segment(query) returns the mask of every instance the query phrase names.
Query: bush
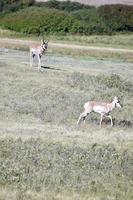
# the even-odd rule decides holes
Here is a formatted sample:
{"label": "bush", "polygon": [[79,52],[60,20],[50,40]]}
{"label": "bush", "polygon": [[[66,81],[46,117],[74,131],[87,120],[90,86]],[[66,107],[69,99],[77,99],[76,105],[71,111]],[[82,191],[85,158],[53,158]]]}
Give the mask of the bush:
{"label": "bush", "polygon": [[104,32],[112,32],[129,31],[133,31],[133,23],[132,25],[133,19],[133,6],[117,5],[110,5],[106,6],[106,5],[98,8],[98,12],[99,14],[100,20],[102,23],[104,30]]}
{"label": "bush", "polygon": [[[45,2],[41,8],[36,6],[17,12],[5,15],[5,17],[2,17],[0,21],[0,25],[6,28],[17,31],[22,32],[30,34],[58,33],[62,34],[66,33],[75,34],[83,34],[87,35],[92,34],[112,34],[118,32],[133,31],[132,20],[133,22],[133,16],[132,14],[133,10],[133,6],[113,5],[102,6],[97,8],[93,7],[86,7],[76,3],[64,2],[51,1],[46,3],[47,6],[45,6]],[[14,11],[18,9],[18,7],[22,7],[32,5],[26,3],[22,5],[21,2],[16,2],[9,4],[9,6],[11,11]],[[1,2],[1,10],[3,6]],[[65,8],[65,4],[67,4],[66,10]]]}
{"label": "bush", "polygon": [[17,13],[8,14],[3,18],[1,24],[6,28],[20,32],[23,32],[29,34],[29,33],[32,34],[57,33],[83,33],[84,30],[83,25],[80,24],[80,22],[66,12],[60,11],[53,9],[47,9],[35,7],[31,7],[33,8],[27,8],[27,9],[16,12]]}
{"label": "bush", "polygon": [[33,0],[23,0],[25,1],[21,0],[17,1],[19,0],[1,0],[0,3],[0,11],[3,12],[7,11],[6,12],[8,11],[9,12],[13,12],[25,7],[27,7],[32,5],[36,2]]}
{"label": "bush", "polygon": [[76,2],[67,1],[63,1],[49,0],[50,1],[42,2],[36,2],[35,5],[37,6],[41,6],[42,8],[42,6],[50,8],[54,8],[59,10],[63,10],[69,12],[76,10],[87,8],[90,9],[88,8],[92,8],[92,6],[90,6]]}

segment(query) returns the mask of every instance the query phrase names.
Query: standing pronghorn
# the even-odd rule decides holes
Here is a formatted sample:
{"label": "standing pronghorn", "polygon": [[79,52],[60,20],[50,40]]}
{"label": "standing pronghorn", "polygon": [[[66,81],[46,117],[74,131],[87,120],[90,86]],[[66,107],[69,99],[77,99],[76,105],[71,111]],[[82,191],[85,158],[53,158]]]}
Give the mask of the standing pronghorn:
{"label": "standing pronghorn", "polygon": [[30,46],[30,65],[32,68],[34,57],[37,56],[38,60],[38,69],[42,68],[41,67],[41,58],[44,53],[47,49],[48,45],[48,41],[46,41],[42,40],[41,45],[38,45],[34,44]]}
{"label": "standing pronghorn", "polygon": [[90,101],[84,104],[84,112],[80,114],[79,118],[77,122],[77,124],[79,124],[82,118],[85,124],[85,120],[88,114],[92,112],[95,112],[100,114],[101,116],[100,123],[99,125],[101,126],[103,118],[103,116],[106,116],[110,118],[111,122],[111,126],[113,126],[113,123],[112,118],[110,114],[110,113],[116,106],[121,108],[120,102],[117,97],[114,97],[114,99],[111,103],[107,103],[94,101]]}

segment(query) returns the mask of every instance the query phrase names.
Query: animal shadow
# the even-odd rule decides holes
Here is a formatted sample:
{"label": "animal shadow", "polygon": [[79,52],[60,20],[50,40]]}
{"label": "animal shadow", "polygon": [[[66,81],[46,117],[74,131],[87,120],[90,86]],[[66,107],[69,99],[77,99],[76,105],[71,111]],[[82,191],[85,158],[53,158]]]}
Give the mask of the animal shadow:
{"label": "animal shadow", "polygon": [[45,66],[41,66],[41,68],[51,70],[59,70],[59,71],[61,70],[56,68]]}

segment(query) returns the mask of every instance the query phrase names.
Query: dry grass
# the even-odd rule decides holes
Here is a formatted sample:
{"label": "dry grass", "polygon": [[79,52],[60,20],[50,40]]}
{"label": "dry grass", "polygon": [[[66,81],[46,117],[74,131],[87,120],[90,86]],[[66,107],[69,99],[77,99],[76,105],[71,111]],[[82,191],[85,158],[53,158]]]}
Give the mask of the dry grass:
{"label": "dry grass", "polygon": [[0,191],[0,199],[5,200],[18,200],[18,198],[20,198],[24,200],[30,199],[35,200],[67,200],[76,200],[80,198],[81,199],[82,197],[82,200],[99,200],[99,197],[91,197],[91,195],[81,195],[75,191],[71,191],[73,192],[71,194],[66,191],[67,192],[63,191],[62,192],[52,191],[50,192],[44,189],[40,192],[33,191],[29,190],[24,193],[20,190],[20,191],[5,188],[1,188]]}
{"label": "dry grass", "polygon": [[[53,53],[65,55],[83,57],[95,57],[99,59],[106,59],[110,58],[129,62],[133,62],[133,50],[129,48],[129,44],[131,47],[130,41],[127,41],[127,42],[126,46],[124,40],[125,42],[126,37],[121,37],[120,41],[116,43],[116,45],[115,42],[119,37],[118,38],[114,36],[107,48],[107,42],[109,39],[105,37],[104,39],[99,36],[97,39],[97,37],[83,38],[78,38],[76,39],[80,41],[76,45],[72,44],[68,44],[71,42],[73,43],[73,38],[69,37],[68,42],[69,43],[65,43],[67,39],[67,36],[65,40],[62,37],[63,43],[54,43],[50,41],[49,44],[50,54],[51,52]],[[0,42],[1,48],[9,48],[21,50],[28,50],[31,43],[40,43],[38,42],[29,38],[28,40],[22,39],[14,39],[2,38]],[[85,45],[85,41],[90,46]],[[133,38],[131,34],[130,39]],[[113,46],[115,43],[115,49]],[[83,45],[79,45],[79,43],[81,44]],[[61,42],[61,37],[60,40]]]}
{"label": "dry grass", "polygon": [[120,60],[128,62],[133,62],[133,53],[131,52],[122,52],[116,51],[118,52],[111,50],[113,51],[108,51],[108,48],[106,51],[105,49],[103,50],[101,49],[100,51],[96,49],[72,49],[68,47],[69,48],[58,48],[57,50],[57,47],[53,47],[51,48],[53,53],[58,53],[64,55],[74,56],[89,57],[94,57],[100,59],[109,59],[111,58],[115,60]]}
{"label": "dry grass", "polygon": [[[38,71],[29,67],[29,56],[28,52],[13,51],[9,49],[9,52],[2,52],[0,66],[1,74],[1,88],[0,92],[1,98],[0,113],[1,127],[0,134],[5,136],[8,135],[18,137],[22,135],[24,138],[32,136],[32,133],[35,137],[39,136],[48,138],[52,135],[52,140],[64,142],[63,140],[70,142],[72,138],[82,144],[86,143],[94,143],[98,141],[102,144],[110,142],[120,149],[126,147],[131,146],[132,136],[132,132],[130,128],[132,125],[132,83],[132,77],[133,73],[132,68],[132,64],[128,63],[117,62],[89,59],[81,59],[51,55],[44,56],[42,61],[48,69],[44,68],[42,72],[38,73]],[[122,110],[118,109],[112,113],[115,120],[115,127],[111,130],[108,123],[109,122],[103,123],[103,129],[98,128],[99,115],[91,115],[88,119],[87,125],[85,127],[77,128],[76,123],[78,117],[83,108],[83,104],[90,99],[94,99],[106,101],[111,101],[114,96],[119,96],[124,106]]]}
{"label": "dry grass", "polygon": [[[132,95],[133,91],[133,64],[124,62],[117,61],[96,59],[88,57],[85,59],[78,57],[74,58],[70,56],[66,56],[50,53],[43,57],[42,61],[43,67],[41,72],[29,66],[29,53],[26,51],[15,51],[10,49],[6,51],[1,50],[0,63],[0,165],[0,199],[3,200],[28,200],[69,200],[75,200],[79,199],[86,200],[101,200],[105,199],[112,200],[131,200],[133,196],[132,189],[133,184],[132,171],[133,167],[132,163],[133,147],[132,121],[133,115],[132,111],[133,103],[133,99]],[[101,129],[98,125],[99,116],[93,113],[88,119],[86,126],[77,127],[76,122],[79,115],[83,108],[83,104],[90,99],[94,99],[106,101],[110,101],[117,94],[120,98],[124,108],[113,110],[112,115],[116,125],[112,129],[109,125],[109,121],[104,121]],[[49,47],[50,51],[54,51],[53,47]],[[64,54],[66,50],[61,49]]]}
{"label": "dry grass", "polygon": [[[0,167],[0,178],[1,184],[6,185],[6,190],[9,190],[8,194],[2,193],[3,199],[33,199],[46,199],[50,200],[55,199],[62,199],[67,198],[71,200],[81,199],[85,200],[89,199],[103,199],[109,197],[109,199],[118,199],[124,200],[126,199],[131,200],[133,195],[132,188],[133,183],[132,176],[132,162],[131,164],[132,155],[128,150],[120,153],[115,149],[113,145],[100,145],[96,143],[82,147],[77,145],[76,143],[72,145],[71,144],[67,145],[57,142],[51,142],[46,140],[31,138],[25,141],[20,139],[14,140],[10,138],[0,140],[0,148],[1,156],[0,161],[2,164]],[[11,187],[13,190],[9,191]]]}
{"label": "dry grass", "polygon": [[[64,43],[67,44],[74,44],[86,46],[90,46],[105,47],[109,47],[125,49],[133,49],[133,34],[118,34],[110,36],[105,35],[99,36],[101,35],[80,36],[72,35],[67,35],[63,36],[59,35],[48,35],[44,36],[47,40],[48,38],[50,42]],[[37,36],[27,35],[29,36],[20,33],[18,32],[2,29],[0,28],[1,45],[5,45],[9,44],[10,46],[11,41],[9,40],[2,40],[5,38],[12,38],[16,39],[17,37],[18,39],[22,38],[25,45],[25,41],[23,40],[34,41],[39,41],[43,38]],[[18,43],[18,48],[19,46],[22,43]],[[14,39],[14,44],[15,44],[15,40]]]}

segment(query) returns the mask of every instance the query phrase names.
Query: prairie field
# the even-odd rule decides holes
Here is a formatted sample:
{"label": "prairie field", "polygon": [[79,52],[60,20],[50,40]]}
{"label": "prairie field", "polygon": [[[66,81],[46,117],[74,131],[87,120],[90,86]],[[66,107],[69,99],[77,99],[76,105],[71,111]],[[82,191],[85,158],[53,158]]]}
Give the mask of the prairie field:
{"label": "prairie field", "polygon": [[[133,199],[133,108],[133,73],[132,52],[126,54],[118,49],[117,52],[99,51],[85,50],[80,52],[75,47],[70,49],[63,46],[56,51],[57,46],[51,43],[45,56],[42,57],[42,66],[41,71],[37,71],[36,61],[32,69],[29,64],[29,52],[20,43],[3,42],[1,37],[0,60],[0,200],[81,200],[129,200]],[[90,100],[94,100],[107,102],[111,102],[114,96],[118,96],[122,104],[122,108],[117,108],[113,110],[111,114],[114,122],[114,127],[110,127],[110,121],[105,118],[100,129],[99,125],[100,115],[92,113],[87,117],[86,125],[77,126],[76,123],[80,113],[82,112],[84,103]],[[126,48],[131,50],[129,42]]]}

